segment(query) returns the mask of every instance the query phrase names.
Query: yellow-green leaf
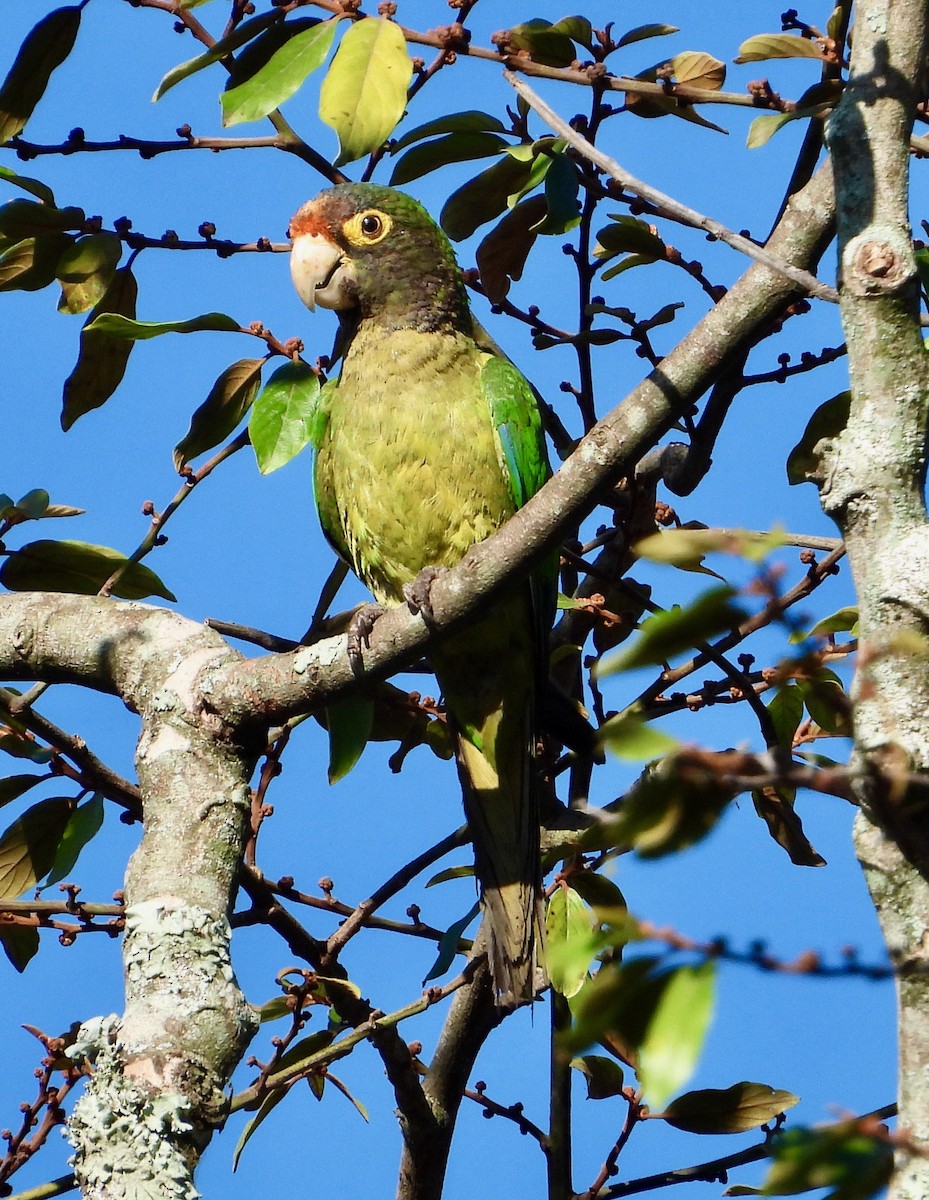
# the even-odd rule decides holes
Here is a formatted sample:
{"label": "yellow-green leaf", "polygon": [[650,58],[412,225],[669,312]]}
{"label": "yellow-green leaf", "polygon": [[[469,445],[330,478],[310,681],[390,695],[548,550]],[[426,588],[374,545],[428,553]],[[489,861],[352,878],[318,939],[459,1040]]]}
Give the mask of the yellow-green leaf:
{"label": "yellow-green leaf", "polygon": [[272,55],[266,64],[247,80],[222,94],[221,99],[224,127],[261,119],[297,92],[307,77],[324,63],[341,17],[334,17],[295,34]]}
{"label": "yellow-green leaf", "polygon": [[218,41],[206,52],[178,65],[165,74],[152,97],[152,101],[156,102],[173,87],[182,80],[224,58],[257,36],[270,25],[280,20],[279,13],[275,10],[241,22],[232,33]]}
{"label": "yellow-green leaf", "polygon": [[675,751],[680,747],[679,741],[643,719],[635,711],[629,711],[610,719],[598,731],[599,742],[619,758],[638,761],[654,759]]}
{"label": "yellow-green leaf", "polygon": [[[110,548],[77,541],[38,540],[27,544],[8,556],[0,569],[0,582],[11,591],[28,591],[45,590],[78,594],[95,595],[110,576],[127,562],[126,556]],[[113,588],[113,595],[128,599],[140,599],[153,595],[172,601],[176,598],[154,572],[140,563],[131,563]]]}
{"label": "yellow-green leaf", "polygon": [[207,398],[193,413],[188,431],[175,448],[173,457],[175,468],[180,472],[189,461],[201,453],[216,446],[236,428],[252,404],[259,385],[264,359],[246,358],[237,361],[225,369],[214,383]]}
{"label": "yellow-green leaf", "polygon": [[640,1050],[638,1074],[650,1106],[661,1109],[668,1099],[691,1075],[701,1052],[712,1014],[715,994],[715,962],[709,961],[697,966],[683,966],[674,971],[649,1022]]}
{"label": "yellow-green leaf", "polygon": [[686,51],[676,55],[670,60],[676,82],[692,87],[710,90],[719,90],[725,81],[726,71],[725,63],[706,52]]}
{"label": "yellow-green leaf", "polygon": [[412,68],[404,37],[398,26],[386,18],[367,17],[355,22],[345,34],[321,88],[319,111],[320,118],[337,132],[341,149],[334,165],[340,166],[374,152],[383,144],[403,115]]}
{"label": "yellow-green leaf", "polygon": [[56,797],[41,801],[24,812],[6,831],[0,838],[0,899],[14,899],[33,886],[48,873],[54,861],[55,855],[74,806],[73,801],[65,797]]}
{"label": "yellow-green leaf", "polygon": [[704,593],[688,606],[670,610],[650,616],[642,624],[639,635],[628,649],[599,662],[596,673],[600,679],[620,671],[643,666],[664,664],[678,654],[731,629],[736,629],[745,618],[745,612],[733,603],[734,592],[728,587],[720,587]]}
{"label": "yellow-green leaf", "polygon": [[123,338],[111,337],[100,333],[88,334],[88,327],[104,314],[118,314],[131,320],[135,316],[138,288],[132,269],[128,266],[116,271],[106,292],[90,314],[81,332],[78,360],[64,385],[61,425],[66,432],[81,415],[103,405],[115,391],[123,377],[134,342]]}
{"label": "yellow-green leaf", "polygon": [[615,1060],[598,1055],[586,1055],[571,1059],[570,1066],[581,1073],[585,1077],[587,1088],[587,1098],[595,1100],[621,1095],[624,1083],[623,1070]]}
{"label": "yellow-green leaf", "polygon": [[799,1098],[791,1092],[773,1088],[766,1084],[744,1081],[725,1089],[704,1089],[688,1092],[678,1097],[668,1105],[661,1117],[675,1128],[698,1134],[732,1134],[746,1132],[769,1122],[798,1103]]}
{"label": "yellow-green leaf", "polygon": [[793,58],[808,58],[824,60],[825,56],[820,48],[811,40],[786,33],[776,33],[752,36],[739,47],[739,54],[733,61],[738,64],[774,59]]}
{"label": "yellow-green leaf", "polygon": [[46,89],[52,73],[69,55],[78,33],[83,5],[75,5],[54,10],[37,23],[24,40],[9,72],[0,88],[0,144],[22,131]]}
{"label": "yellow-green leaf", "polygon": [[184,334],[207,331],[241,332],[241,328],[235,320],[223,313],[213,312],[182,321],[170,322],[140,322],[116,313],[106,312],[88,323],[84,330],[87,335],[105,334],[110,337],[132,340],[146,340],[168,333]]}
{"label": "yellow-green leaf", "polygon": [[592,913],[576,891],[570,888],[558,887],[546,905],[546,933],[545,952],[546,964],[553,988],[569,999],[578,993],[586,980],[591,961],[598,947],[594,946]]}
{"label": "yellow-green leaf", "polygon": [[56,272],[57,277],[62,286],[62,293],[58,305],[58,311],[71,314],[84,312],[98,304],[106,293],[114,277],[122,252],[122,242],[115,233],[99,232],[78,238],[65,252],[59,261]]}

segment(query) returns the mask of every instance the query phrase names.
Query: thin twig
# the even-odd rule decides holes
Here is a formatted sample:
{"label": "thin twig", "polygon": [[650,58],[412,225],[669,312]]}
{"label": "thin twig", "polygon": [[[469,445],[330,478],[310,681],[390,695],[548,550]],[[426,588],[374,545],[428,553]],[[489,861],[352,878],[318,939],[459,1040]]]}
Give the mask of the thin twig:
{"label": "thin twig", "polygon": [[524,82],[508,70],[504,77],[549,126],[578,152],[605,172],[625,189],[650,202],[661,206],[669,215],[684,225],[703,230],[765,266],[791,279],[810,294],[833,303],[838,303],[838,291],[821,282],[809,272],[794,266],[710,217],[704,215],[631,175],[614,160],[600,151],[559,116]]}

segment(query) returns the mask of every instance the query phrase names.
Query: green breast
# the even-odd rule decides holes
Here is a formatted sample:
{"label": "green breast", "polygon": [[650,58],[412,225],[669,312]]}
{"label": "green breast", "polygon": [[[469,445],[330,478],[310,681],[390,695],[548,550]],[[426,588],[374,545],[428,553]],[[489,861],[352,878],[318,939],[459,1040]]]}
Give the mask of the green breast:
{"label": "green breast", "polygon": [[514,511],[500,450],[479,378],[485,356],[470,339],[458,333],[384,332],[362,325],[347,354],[338,387],[331,393],[328,426],[317,455],[316,492],[324,527],[380,602],[402,600],[402,587],[425,566],[453,566],[471,546],[497,529]]}

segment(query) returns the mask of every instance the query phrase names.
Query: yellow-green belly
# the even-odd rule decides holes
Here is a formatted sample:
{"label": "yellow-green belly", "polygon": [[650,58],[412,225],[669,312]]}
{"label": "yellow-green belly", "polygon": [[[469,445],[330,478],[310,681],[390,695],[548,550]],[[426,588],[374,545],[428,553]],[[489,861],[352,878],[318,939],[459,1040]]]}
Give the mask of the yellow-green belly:
{"label": "yellow-green belly", "polygon": [[401,600],[403,585],[415,578],[424,566],[454,566],[471,546],[499,528],[514,511],[498,441],[479,379],[485,355],[463,334],[425,334],[407,330],[381,333],[361,329],[354,340],[330,402],[328,427],[319,450],[316,471],[317,498],[334,538],[357,572],[381,603]]}

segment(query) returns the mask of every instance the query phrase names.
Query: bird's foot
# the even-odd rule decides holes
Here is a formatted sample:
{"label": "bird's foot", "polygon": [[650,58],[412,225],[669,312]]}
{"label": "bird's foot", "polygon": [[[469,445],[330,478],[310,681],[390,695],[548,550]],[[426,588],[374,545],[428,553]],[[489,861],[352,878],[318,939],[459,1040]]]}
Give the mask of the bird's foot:
{"label": "bird's foot", "polygon": [[358,673],[363,669],[362,653],[364,648],[370,648],[370,636],[376,622],[385,611],[380,604],[372,603],[364,603],[357,608],[349,623],[347,634],[347,651],[353,672]]}
{"label": "bird's foot", "polygon": [[420,572],[415,579],[402,586],[403,594],[411,611],[415,614],[421,614],[426,624],[431,626],[435,621],[431,597],[431,589],[437,579],[448,570],[444,567],[426,566]]}

